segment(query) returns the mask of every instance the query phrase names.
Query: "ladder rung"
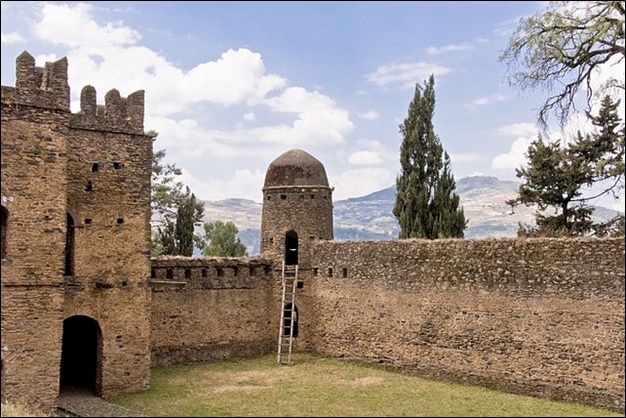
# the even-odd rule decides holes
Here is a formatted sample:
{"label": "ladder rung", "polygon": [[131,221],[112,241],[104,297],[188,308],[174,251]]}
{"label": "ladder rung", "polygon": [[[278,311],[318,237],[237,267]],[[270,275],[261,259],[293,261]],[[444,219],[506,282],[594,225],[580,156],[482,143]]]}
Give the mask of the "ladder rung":
{"label": "ladder rung", "polygon": [[[282,282],[283,286],[282,293],[282,299],[281,320],[280,324],[277,361],[280,364],[289,364],[291,361],[291,357],[293,345],[293,333],[295,329],[295,296],[297,285],[298,265],[286,265],[283,261],[282,268]],[[286,353],[283,355],[283,350]]]}

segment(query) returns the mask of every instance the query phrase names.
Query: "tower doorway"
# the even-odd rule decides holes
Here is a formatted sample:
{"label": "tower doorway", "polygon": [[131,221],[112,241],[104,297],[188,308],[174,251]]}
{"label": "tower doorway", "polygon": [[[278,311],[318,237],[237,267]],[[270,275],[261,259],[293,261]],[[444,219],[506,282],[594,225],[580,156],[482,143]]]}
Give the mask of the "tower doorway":
{"label": "tower doorway", "polygon": [[285,265],[298,265],[298,236],[295,231],[291,230],[286,233],[285,238]]}
{"label": "tower doorway", "polygon": [[101,366],[102,336],[98,322],[86,316],[73,316],[64,320],[63,327],[60,379],[60,391],[76,390],[87,391],[99,396],[101,386]]}

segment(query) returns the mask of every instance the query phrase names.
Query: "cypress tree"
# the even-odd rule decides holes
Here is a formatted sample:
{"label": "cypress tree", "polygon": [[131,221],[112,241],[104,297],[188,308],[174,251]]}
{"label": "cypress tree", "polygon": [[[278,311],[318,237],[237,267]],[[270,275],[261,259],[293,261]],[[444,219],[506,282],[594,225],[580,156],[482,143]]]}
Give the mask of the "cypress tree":
{"label": "cypress tree", "polygon": [[400,132],[403,138],[400,151],[401,172],[396,181],[397,194],[393,213],[400,223],[400,238],[425,238],[429,239],[463,237],[466,223],[463,209],[459,207],[460,199],[455,192],[456,186],[454,178],[450,170],[450,158],[443,148],[438,137],[435,133],[432,121],[435,106],[434,77],[432,74],[423,87],[416,83],[413,99],[409,105],[408,116],[400,126]]}
{"label": "cypress tree", "polygon": [[178,208],[175,229],[175,234],[177,242],[177,254],[187,256],[192,256],[194,247],[195,205],[196,207],[195,195],[193,194],[182,199]]}
{"label": "cypress tree", "polygon": [[194,247],[202,245],[201,240],[195,233],[195,225],[201,222],[204,212],[204,206],[202,201],[197,200],[194,195],[187,186],[184,194],[176,196],[174,205],[176,208],[176,214],[175,219],[170,216],[165,217],[163,227],[159,227],[156,237],[156,243],[153,243],[153,249],[156,255],[175,255],[192,256]]}

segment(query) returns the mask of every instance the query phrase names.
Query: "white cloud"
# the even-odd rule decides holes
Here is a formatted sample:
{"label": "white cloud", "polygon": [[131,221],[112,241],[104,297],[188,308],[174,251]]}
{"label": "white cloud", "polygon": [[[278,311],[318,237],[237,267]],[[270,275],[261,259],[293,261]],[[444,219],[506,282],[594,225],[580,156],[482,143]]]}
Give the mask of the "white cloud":
{"label": "white cloud", "polygon": [[357,114],[357,116],[363,119],[372,120],[378,119],[379,115],[376,111],[372,110],[370,110],[365,112]]}
{"label": "white cloud", "polygon": [[[187,72],[175,66],[159,53],[137,44],[141,37],[138,32],[120,22],[113,24],[100,25],[91,17],[92,6],[80,3],[72,6],[66,5],[43,4],[41,20],[33,24],[33,31],[40,39],[69,48],[68,58],[71,62],[69,73],[70,81],[79,85],[93,84],[101,95],[113,87],[109,83],[114,82],[117,89],[125,95],[138,88],[146,89],[148,111],[161,115],[170,115],[184,110],[188,106],[202,101],[228,106],[241,103],[256,104],[272,92],[284,88],[287,80],[275,74],[267,74],[261,55],[246,48],[228,49],[218,59],[201,63]],[[79,93],[74,88],[75,98]]]}
{"label": "white cloud", "polygon": [[255,137],[262,142],[273,142],[288,145],[295,147],[309,145],[340,144],[344,142],[345,135],[353,129],[353,125],[348,116],[348,112],[343,109],[334,109],[330,108],[300,113],[297,120],[294,121],[292,125],[280,125],[258,128],[250,132]]}
{"label": "white cloud", "polygon": [[449,155],[452,163],[468,162],[479,161],[483,159],[483,157],[479,154],[474,152],[471,152],[467,153],[453,153]]}
{"label": "white cloud", "polygon": [[482,106],[499,102],[506,100],[506,96],[504,96],[500,94],[494,94],[492,95],[483,97],[473,100],[470,104],[466,105],[470,107],[478,106]]}
{"label": "white cloud", "polygon": [[369,151],[358,151],[351,154],[348,158],[349,164],[356,165],[374,165],[382,163],[382,159],[377,152]]}
{"label": "white cloud", "polygon": [[522,137],[518,137],[512,144],[510,149],[507,153],[501,154],[493,158],[492,163],[492,168],[496,170],[502,170],[513,171],[517,168],[526,164],[526,159],[525,155],[533,139]]}
{"label": "white cloud", "polygon": [[459,52],[466,51],[474,49],[474,46],[466,43],[462,43],[458,44],[451,44],[441,47],[428,47],[426,50],[427,53],[432,55],[445,53],[452,52]]}
{"label": "white cloud", "polygon": [[40,66],[44,66],[46,62],[54,62],[58,60],[60,58],[55,54],[41,54],[43,55],[38,55],[34,57],[35,59],[36,65]]}
{"label": "white cloud", "polygon": [[264,103],[268,105],[273,110],[281,112],[303,112],[314,111],[332,108],[336,105],[332,99],[316,91],[311,92],[301,87],[289,87],[282,92],[279,96],[266,99]]}
{"label": "white cloud", "polygon": [[223,53],[217,61],[210,61],[199,65],[192,69],[180,82],[180,91],[187,102],[197,102],[205,100],[226,105],[241,103],[255,104],[269,93],[285,86],[286,80],[279,76],[271,74],[265,74],[265,68],[261,55],[244,48],[235,50],[231,49]]}
{"label": "white cloud", "polygon": [[502,134],[513,136],[536,136],[538,132],[537,126],[533,123],[514,123],[516,124],[511,124],[500,127],[497,131]]}
{"label": "white cloud", "polygon": [[409,88],[414,87],[416,83],[421,82],[426,79],[432,74],[435,76],[443,75],[451,72],[451,69],[440,65],[422,62],[408,63],[379,66],[375,72],[367,75],[366,77],[368,81],[372,82],[381,87],[396,83],[405,88]]}
{"label": "white cloud", "polygon": [[[169,154],[196,159],[204,155],[221,156],[234,156],[253,152],[257,156],[269,151],[277,152],[277,145],[300,146],[314,144],[341,144],[344,140],[344,136],[354,128],[347,111],[339,107],[329,96],[297,86],[288,86],[286,79],[276,74],[268,73],[260,53],[244,48],[226,50],[216,59],[203,62],[187,71],[171,63],[160,53],[140,45],[141,34],[122,22],[99,24],[93,16],[94,8],[85,4],[66,5],[44,4],[41,10],[41,19],[32,26],[33,32],[42,40],[66,47],[69,63],[69,78],[72,89],[72,108],[76,112],[80,90],[85,85],[94,85],[100,98],[111,88],[117,88],[123,96],[139,89],[146,90],[146,126],[161,133],[159,142],[168,145]],[[233,129],[206,128],[204,124],[212,114],[204,112],[202,120],[190,116],[199,103],[225,108],[237,106],[251,107],[244,116],[244,120],[256,120],[255,108],[266,108],[283,116],[279,125],[268,122],[264,125],[244,130],[240,124]]]}
{"label": "white cloud", "polygon": [[235,171],[232,177],[225,180],[209,175],[200,179],[198,176],[194,176],[188,171],[183,169],[181,179],[183,183],[189,186],[196,196],[202,200],[213,201],[236,197],[240,198],[249,199],[258,202],[262,202],[262,190],[265,173],[260,170],[254,170],[244,169]]}
{"label": "white cloud", "polygon": [[109,23],[101,27],[91,16],[92,6],[84,3],[77,3],[73,5],[44,3],[42,9],[42,19],[33,25],[34,32],[41,39],[45,39],[72,48],[80,47],[90,51],[113,45],[121,46],[135,44],[141,37],[139,33],[120,22]]}
{"label": "white cloud", "polygon": [[16,32],[10,32],[8,33],[1,33],[0,36],[0,43],[3,44],[10,44],[22,42],[25,42],[25,38],[23,36]]}
{"label": "white cloud", "polygon": [[395,175],[389,170],[382,168],[363,168],[361,169],[351,170],[340,173],[337,175],[332,176],[331,186],[336,187],[333,196],[333,200],[340,200],[355,196],[362,196],[379,190],[388,187],[394,183],[395,179]]}

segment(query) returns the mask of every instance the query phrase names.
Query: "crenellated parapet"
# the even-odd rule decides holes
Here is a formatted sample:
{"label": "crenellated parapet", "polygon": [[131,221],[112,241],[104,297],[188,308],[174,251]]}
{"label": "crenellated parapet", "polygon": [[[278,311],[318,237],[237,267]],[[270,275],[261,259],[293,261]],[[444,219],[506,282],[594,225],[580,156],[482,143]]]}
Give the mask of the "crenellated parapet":
{"label": "crenellated parapet", "polygon": [[24,50],[16,59],[16,87],[10,87],[2,86],[2,102],[7,104],[24,105],[41,108],[70,111],[70,90],[68,82],[68,63],[67,58],[62,58],[54,62],[46,62],[44,67],[37,67],[33,56]]}
{"label": "crenellated parapet", "polygon": [[151,286],[154,291],[188,290],[199,289],[253,289],[261,287],[261,283],[267,283],[272,277],[272,260],[257,258],[216,257],[197,257],[165,256],[151,259]]}
{"label": "crenellated parapet", "polygon": [[80,111],[72,115],[70,121],[71,127],[77,129],[81,129],[132,134],[143,134],[144,124],[144,90],[137,91],[129,95],[125,98],[121,96],[118,90],[114,89],[107,92],[105,96],[105,105],[97,105],[96,89],[92,86],[87,85],[82,89],[80,99]]}

